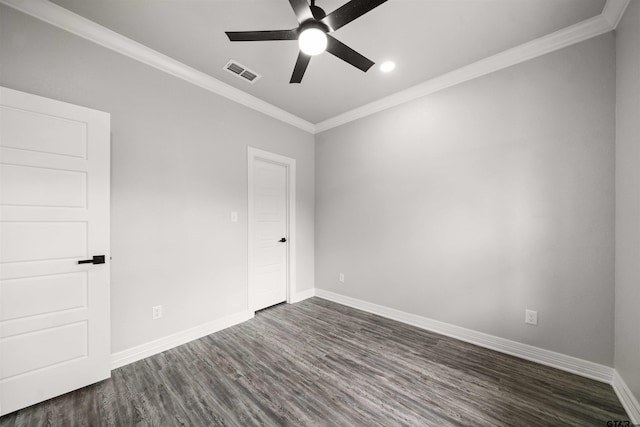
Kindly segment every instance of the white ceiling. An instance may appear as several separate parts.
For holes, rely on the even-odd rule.
[[[605,0],[390,0],[332,34],[337,38],[375,62],[376,66],[364,73],[327,53],[313,57],[301,84],[288,84],[299,51],[295,41],[229,42],[223,31],[263,30],[296,28],[297,21],[287,0],[51,0],[61,6],[312,123],[318,123],[487,57],[598,15],[603,11]],[[232,58],[263,76],[253,85],[232,76],[222,68]],[[317,0],[317,4],[329,13],[348,0]],[[390,59],[397,63],[396,70],[388,74],[381,73],[376,65]]]

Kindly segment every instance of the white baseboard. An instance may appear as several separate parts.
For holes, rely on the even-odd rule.
[[[460,340],[548,366],[599,381],[611,384],[613,380],[614,369],[610,367],[559,353],[502,338],[457,326],[357,299],[332,292],[316,288],[315,295],[321,298],[384,317],[398,321]]]
[[[614,371],[612,386],[615,392],[622,404],[633,424],[640,424],[640,404],[617,371]]]
[[[315,287],[310,289],[298,292],[292,297],[290,302],[292,303],[296,303],[315,296]]]
[[[112,370],[143,359],[219,331],[243,322],[254,317],[252,312],[243,311],[238,313],[227,316],[162,338],[134,347],[115,353],[111,354],[111,368]]]
[[[178,346],[243,322],[254,317],[253,313],[248,311],[244,311],[201,325],[134,347],[115,353],[111,354],[111,368],[112,370],[154,355]],[[292,298],[291,303],[296,303],[315,296],[315,288],[310,289],[298,292]]]

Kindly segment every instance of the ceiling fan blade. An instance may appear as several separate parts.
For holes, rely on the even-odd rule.
[[[328,52],[365,72],[369,70],[375,63],[333,37],[329,35],[327,35],[328,42],[327,47]]]
[[[331,31],[335,31],[341,27],[358,18],[378,6],[387,1],[388,0],[352,0],[329,14],[324,18],[321,21],[329,27]]]
[[[303,23],[303,22],[314,18],[310,7],[306,0],[289,0],[289,1],[299,23]]]
[[[280,40],[297,40],[298,36],[297,29],[293,29],[289,30],[248,31],[228,31],[226,33],[230,41],[257,41]]]
[[[300,83],[312,56],[307,55],[300,51],[295,65],[293,73],[291,78],[290,83]]]

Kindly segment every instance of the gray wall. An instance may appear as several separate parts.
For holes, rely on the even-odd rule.
[[[614,306],[613,278],[614,214],[614,38],[609,34],[317,135],[316,287],[608,365],[613,364]],[[246,148],[248,144],[298,159],[298,291],[314,286],[314,138],[308,134],[0,5],[0,85],[110,112],[112,116],[112,351],[119,351],[244,309],[246,298]],[[638,113],[638,2],[632,2],[618,32],[617,262],[616,367],[637,396],[640,392],[640,351],[635,327],[640,321],[632,302],[638,300],[640,233],[637,223],[640,195],[633,184],[639,180]],[[524,308],[539,310],[539,327],[523,324]],[[150,321],[150,306],[164,304],[164,319]],[[241,212],[237,225],[228,220],[232,210]],[[337,282],[339,272],[346,273],[346,284]]]
[[[603,364],[613,366],[614,310],[614,232],[615,40],[611,33],[439,92],[426,97],[316,135],[316,287],[415,314]],[[525,308],[539,311],[538,327],[524,324]],[[345,283],[338,283],[338,273],[345,273]]]
[[[617,31],[617,81],[616,190],[616,267],[615,368],[638,399],[640,399],[640,209],[640,20],[640,1],[631,1]]]
[[[0,5],[0,55],[2,64],[0,85],[109,112],[112,120],[112,351],[116,352],[247,309],[247,145],[297,158],[297,259],[298,291],[314,287],[314,149],[313,136],[37,20]],[[151,321],[151,306],[164,305],[164,318]],[[230,223],[230,211],[239,211],[239,223]]]

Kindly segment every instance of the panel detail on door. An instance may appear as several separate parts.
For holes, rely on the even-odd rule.
[[[69,258],[82,258],[87,256],[87,222],[2,222],[0,226],[0,235],[3,239],[0,243],[0,262],[4,263]]]
[[[4,183],[0,195],[0,205],[9,206],[64,207],[86,208],[87,174],[84,172],[53,169],[20,165],[0,164],[0,180]]]
[[[0,106],[0,126],[2,130],[2,139],[1,146],[23,150],[34,151],[74,157],[86,158],[87,148],[87,123],[55,116],[3,106]]]
[[[0,386],[5,379],[36,370],[50,367],[54,365],[87,356],[87,321],[41,330],[6,338],[0,338],[0,348],[2,348],[3,362],[0,366]]]
[[[0,321],[79,308],[87,307],[87,271],[81,271],[73,273],[43,276],[0,281],[0,294],[2,298],[0,302]],[[24,304],[23,301],[31,299],[31,304]]]

